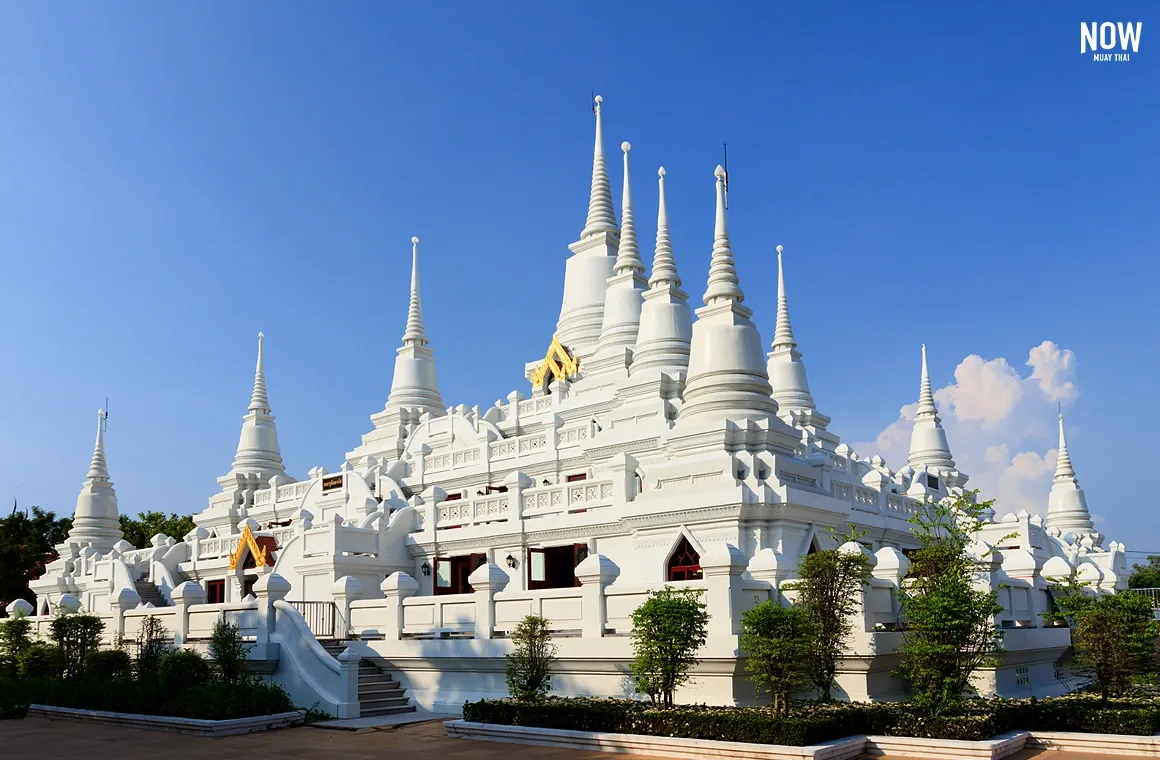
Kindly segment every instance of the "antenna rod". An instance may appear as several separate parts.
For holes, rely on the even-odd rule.
[[[724,206],[727,211],[729,207],[728,199],[729,189],[729,175],[727,153],[727,143],[723,143],[724,159],[723,165],[724,173],[723,181],[724,197]]]
[[[107,433],[107,421],[109,414],[109,407],[108,404],[109,400],[107,396],[103,412],[102,419],[102,431]]]
[[[596,110],[596,106],[595,95],[594,90],[590,90],[590,106],[593,113],[595,114]]]

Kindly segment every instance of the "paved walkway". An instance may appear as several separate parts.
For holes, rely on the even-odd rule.
[[[448,738],[440,721],[353,731],[337,731],[303,727],[216,739],[184,736],[156,731],[32,717],[19,721],[0,721],[0,755],[6,760],[53,760],[57,758],[82,757],[92,760],[221,760],[226,757],[253,760],[420,760],[510,760],[514,757],[533,760],[613,760],[617,758],[650,759],[643,757]],[[1029,749],[1014,756],[1011,760],[1110,760],[1113,756]],[[876,760],[906,760],[902,758],[880,758]]]

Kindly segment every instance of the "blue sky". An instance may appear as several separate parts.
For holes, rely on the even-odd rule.
[[[298,477],[319,463],[335,470],[385,401],[405,317],[410,236],[419,235],[425,316],[445,402],[487,405],[523,383],[522,365],[543,355],[558,314],[564,261],[585,220],[591,156],[591,90],[605,97],[607,145],[631,140],[641,246],[650,259],[656,166],[665,164],[675,250],[686,288],[700,303],[712,244],[713,170],[729,142],[732,234],[743,288],[766,341],[773,333],[777,243],[785,245],[792,314],[815,397],[843,440],[880,442],[918,392],[918,344],[929,344],[934,384],[943,390],[956,457],[992,467],[979,484],[1007,482],[1021,452],[1038,456],[1029,499],[1049,484],[1056,396],[1065,404],[1072,458],[1102,528],[1132,549],[1160,551],[1160,517],[1151,480],[1158,335],[1160,9],[1147,2],[958,5],[578,3],[202,3],[118,4],[6,4],[0,14],[0,400],[0,497],[70,513],[90,456],[96,408],[111,397],[107,453],[123,511],[202,509],[232,458],[252,379],[255,333],[266,331],[268,381],[287,465]],[[1079,22],[1143,21],[1140,51],[1128,63],[1097,63],[1079,53]],[[1027,352],[1048,340],[1056,347],[1056,394],[1031,376]],[[613,152],[613,191],[619,199],[619,151]]]

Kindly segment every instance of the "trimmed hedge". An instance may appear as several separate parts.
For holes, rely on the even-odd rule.
[[[40,679],[0,680],[0,717],[22,718],[30,703],[95,710],[214,720],[250,717],[285,712],[295,709],[287,693],[277,685],[256,681],[248,681],[234,684],[210,683],[175,693],[156,680],[139,681],[126,679],[111,681],[83,678],[74,680]]]
[[[681,705],[662,710],[647,702],[633,700],[553,697],[535,701],[487,700],[464,704],[465,721],[545,728],[799,746],[804,746],[861,734],[961,740],[983,740],[1013,730],[1063,731],[1147,736],[1160,733],[1160,701],[1152,698],[1125,698],[1101,707],[1097,695],[1080,694],[1041,700],[972,700],[958,714],[934,717],[920,715],[910,703],[795,703],[790,717],[781,717],[770,708]]]

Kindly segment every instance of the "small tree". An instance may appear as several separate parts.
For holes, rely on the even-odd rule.
[[[135,665],[136,677],[141,680],[153,679],[157,677],[161,660],[171,649],[166,640],[167,630],[160,620],[151,615],[144,618],[141,622],[137,637],[137,653]]]
[[[814,623],[817,634],[814,638],[812,649],[808,654],[808,673],[822,700],[829,702],[839,662],[853,629],[853,616],[858,609],[863,586],[868,582],[872,570],[869,559],[862,552],[854,553],[834,548],[802,556],[798,569],[799,580],[786,584],[786,588],[797,591],[796,603],[807,611]],[[860,536],[851,524],[849,533],[841,538],[839,542],[856,541]]]
[[[747,671],[758,690],[769,689],[773,707],[776,712],[788,716],[790,695],[805,681],[809,657],[816,647],[817,627],[808,612],[802,606],[781,607],[770,600],[743,613],[741,620],[740,648],[747,654]]]
[[[75,612],[58,614],[50,624],[50,636],[57,648],[59,659],[59,670],[63,678],[74,678],[84,674],[87,658],[99,649],[105,622],[100,617],[91,614]]]
[[[245,679],[248,675],[247,661],[251,645],[244,643],[239,626],[229,621],[223,613],[218,619],[213,627],[209,643],[209,651],[219,677],[223,681],[229,683],[237,683]]]
[[[1160,588],[1160,555],[1148,555],[1146,564],[1133,564],[1133,572],[1128,581],[1128,588]]]
[[[702,591],[698,589],[677,589],[667,586],[662,590],[650,592],[647,600],[632,612],[632,642],[634,654],[632,672],[637,691],[649,695],[654,704],[661,703],[665,708],[673,706],[673,691],[691,679],[691,670],[697,663],[696,653],[707,639],[708,608],[700,598]]]
[[[1110,695],[1121,696],[1129,687],[1133,677],[1149,672],[1155,665],[1158,628],[1149,599],[1132,591],[1096,596],[1087,595],[1073,586],[1055,603],[1072,628],[1073,664],[1077,671],[1092,676],[1101,692],[1101,705],[1106,703]]]
[[[556,647],[552,642],[549,630],[549,621],[543,617],[530,614],[523,618],[512,632],[510,637],[515,648],[513,652],[507,655],[506,680],[511,695],[521,700],[536,700],[550,689],[550,671],[555,661]]]
[[[16,674],[20,660],[32,643],[31,632],[31,622],[22,615],[16,615],[11,617],[0,619],[0,677]]]
[[[900,649],[902,657],[898,673],[908,681],[915,693],[914,700],[919,709],[931,716],[942,715],[960,706],[972,674],[979,668],[992,663],[1001,649],[1002,631],[995,625],[994,618],[1002,609],[997,600],[997,591],[975,588],[978,559],[967,550],[984,523],[983,512],[991,507],[993,501],[974,503],[976,491],[967,495],[924,504],[911,518],[914,535],[921,547],[911,555],[911,569],[901,591],[901,607],[908,623]]]

